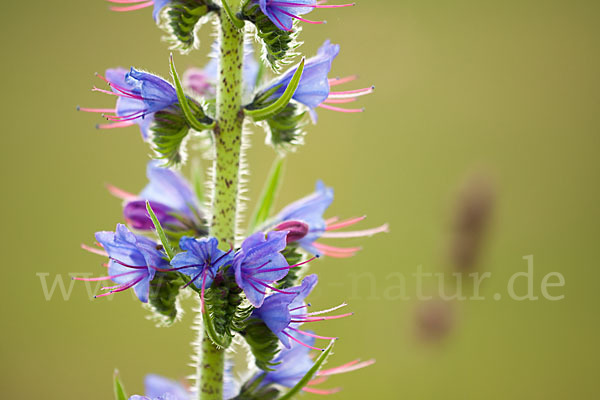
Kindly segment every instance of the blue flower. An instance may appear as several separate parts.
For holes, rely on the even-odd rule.
[[[95,297],[101,297],[132,288],[141,302],[147,303],[149,295],[149,283],[154,278],[156,270],[165,270],[169,268],[169,264],[165,259],[165,254],[157,248],[157,244],[148,238],[131,233],[125,225],[117,224],[116,232],[102,231],[95,234],[96,239],[103,248],[110,260],[108,264],[108,276],[95,278],[73,278],[78,280],[93,281],[111,280],[118,285],[104,288],[110,291]]]
[[[177,254],[171,261],[171,266],[192,278],[188,284],[193,283],[195,287],[200,288],[201,292],[202,308],[204,303],[204,289],[210,287],[219,269],[224,266],[231,264],[233,257],[230,250],[228,253],[218,249],[218,240],[215,238],[206,238],[196,239],[188,237],[183,237],[180,241],[179,245],[183,252]]]
[[[119,4],[127,3],[131,3],[131,5],[125,6],[112,6],[109,8],[113,11],[123,12],[132,11],[153,6],[153,18],[157,23],[162,10],[171,0],[149,0],[151,1],[143,0],[133,0],[129,1],[117,0],[108,0],[109,2]]]
[[[124,68],[107,69],[106,77],[98,76],[108,83],[112,91],[96,88],[92,90],[118,96],[115,109],[79,108],[81,111],[102,113],[111,123],[98,125],[99,129],[119,128],[139,124],[144,139],[149,139],[149,129],[154,119],[154,113],[165,109],[177,103],[178,99],[175,88],[168,82],[155,75],[137,70],[132,67],[128,73]],[[106,115],[111,113],[115,115]]]
[[[266,238],[264,232],[258,232],[248,237],[242,244],[241,248],[236,254],[233,261],[233,265],[236,281],[239,287],[242,288],[249,302],[255,307],[261,307],[266,293],[266,288],[283,293],[289,293],[276,289],[269,284],[285,277],[291,267],[288,264],[285,258],[280,252],[286,248],[286,241],[287,231],[273,231],[268,233]]]
[[[177,382],[155,374],[148,374],[145,378],[144,383],[146,396],[153,398],[159,398],[162,396],[168,395],[173,400],[189,400],[191,396],[187,389],[184,386]]]
[[[253,379],[261,379],[260,386],[265,386],[271,384],[279,385],[290,388],[294,387],[309,371],[314,366],[314,361],[310,354],[311,348],[299,344],[295,341],[289,349],[283,349],[273,361],[274,364],[271,371],[258,373]],[[315,376],[302,390],[306,392],[318,394],[330,394],[338,392],[341,388],[325,389],[312,387],[324,382],[329,376],[348,372],[360,369],[374,364],[375,360],[370,360],[362,362],[357,359],[337,367],[318,371]],[[314,338],[309,338],[304,341],[310,345],[314,345]],[[298,338],[298,334],[292,333],[294,337]]]
[[[328,77],[333,61],[338,54],[340,49],[339,45],[331,44],[328,39],[320,48],[316,56],[306,60],[302,76],[298,86],[292,98],[298,102],[303,104],[312,109],[316,107],[328,98],[330,89]],[[283,94],[290,82],[298,67],[289,70],[268,87],[267,91],[280,85],[278,90],[272,95],[272,98],[278,98]]]
[[[153,230],[154,226],[146,209],[146,201],[150,202],[151,207],[162,226],[171,230],[177,229],[184,230],[192,228],[198,228],[203,226],[203,217],[198,200],[190,184],[181,174],[174,170],[162,167],[158,161],[150,161],[147,166],[147,175],[149,182],[138,196],[128,193],[113,186],[109,186],[109,190],[116,196],[127,201],[123,211],[125,219],[135,230]]]
[[[316,8],[335,8],[353,6],[355,3],[338,5],[325,5],[317,4],[317,0],[252,0],[253,4],[258,4],[262,12],[280,29],[286,31],[292,31],[294,19],[307,23],[318,24],[322,24],[326,21],[313,21],[305,19],[299,16],[309,13]]]
[[[317,121],[316,107],[347,113],[363,112],[364,108],[357,109],[343,108],[331,105],[354,102],[360,96],[372,93],[375,86],[355,90],[335,92],[330,91],[331,86],[339,85],[354,80],[356,76],[329,79],[328,75],[331,69],[333,61],[339,53],[340,47],[327,40],[319,49],[316,56],[306,60],[304,70],[297,89],[292,99],[308,107],[313,122]],[[272,96],[271,99],[281,97],[298,67],[294,67],[286,72],[264,91],[280,86]]]
[[[333,189],[324,185],[322,181],[317,181],[315,192],[290,204],[280,211],[274,219],[274,224],[280,224],[286,221],[304,222],[309,226],[308,233],[296,242],[308,252],[319,256],[324,255],[341,258],[353,256],[359,251],[361,247],[350,247],[346,248],[327,245],[315,242],[321,238],[349,238],[371,236],[377,233],[388,231],[388,225],[384,224],[378,227],[359,231],[331,232],[355,224],[366,218],[365,216],[358,217],[339,222],[337,217],[326,220],[322,216],[332,202],[334,197]]]

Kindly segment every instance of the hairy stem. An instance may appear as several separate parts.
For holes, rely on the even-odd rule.
[[[216,125],[214,131],[215,160],[213,165],[214,173],[212,207],[212,219],[210,227],[210,235],[217,238],[222,249],[227,249],[234,245],[238,196],[238,189],[243,116],[241,105],[242,89],[242,67],[244,50],[243,45],[244,33],[233,25],[225,11],[221,9],[219,38],[220,48],[219,76],[217,90]],[[225,350],[216,347],[204,332],[197,366],[198,380],[198,400],[223,400],[223,374]]]

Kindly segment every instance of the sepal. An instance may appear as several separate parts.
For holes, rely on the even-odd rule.
[[[181,278],[181,275],[175,272],[157,272],[154,278],[150,283],[149,298],[149,303],[151,310],[155,313],[162,324],[168,326],[174,323],[178,315],[178,306],[177,301],[180,290],[184,282]]]
[[[258,4],[248,0],[242,8],[239,18],[250,22],[255,26],[257,40],[262,43],[262,55],[274,72],[279,72],[283,66],[290,63],[292,58],[299,54],[295,50],[302,44],[296,40],[301,29],[295,25],[290,31],[284,31],[278,28],[267,16],[263,14]]]
[[[264,322],[256,318],[252,318],[248,320],[244,330],[240,332],[248,344],[255,359],[256,366],[261,369],[266,371],[271,370],[271,366],[275,365],[272,361],[280,351],[279,344],[279,340],[271,330],[266,326]]]
[[[187,52],[198,45],[197,31],[204,22],[209,19],[212,13],[219,10],[218,6],[210,0],[171,0],[166,10],[163,15],[161,27],[167,34],[166,40],[171,43],[173,49],[178,49],[183,52]]]
[[[305,122],[304,122],[306,111],[295,103],[289,103],[281,112],[266,120],[264,126],[267,132],[267,142],[277,149],[289,149],[295,146],[303,143],[304,130]]]

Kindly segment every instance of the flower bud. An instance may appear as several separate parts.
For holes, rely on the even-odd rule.
[[[155,230],[154,225],[148,214],[146,207],[146,202],[143,200],[135,200],[130,202],[129,202],[124,206],[123,213],[126,221],[133,228],[137,230]],[[156,202],[150,202],[153,211],[162,225],[166,225],[170,223],[176,223],[177,219],[172,214],[173,210],[169,207],[163,204]]]
[[[303,222],[294,220],[290,220],[281,223],[274,228],[274,230],[279,231],[287,230],[288,234],[286,240],[287,244],[297,241],[305,237],[308,233],[309,229],[309,225]]]

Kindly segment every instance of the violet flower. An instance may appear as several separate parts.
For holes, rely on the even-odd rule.
[[[123,12],[133,11],[153,6],[153,18],[157,23],[159,18],[161,10],[169,3],[170,0],[106,0],[109,2],[115,4],[121,4],[118,6],[111,6],[110,8],[112,11]]]
[[[94,297],[102,297],[132,288],[140,301],[147,303],[149,295],[149,284],[154,277],[157,270],[169,270],[169,265],[162,250],[158,250],[157,244],[148,238],[131,233],[125,225],[117,224],[115,232],[104,231],[96,233],[95,237],[99,244],[104,250],[93,249],[83,245],[84,249],[109,257],[107,276],[92,278],[86,278],[74,277],[73,279],[85,281],[97,281],[112,280],[117,286],[104,287],[101,289],[110,291]]]
[[[145,378],[144,383],[146,396],[135,395],[130,397],[129,400],[190,400],[194,397],[191,392],[179,382],[154,374],[148,374]],[[239,392],[239,388],[232,375],[232,366],[227,361],[224,372],[223,397],[224,400],[232,399],[237,396]]]
[[[175,88],[168,82],[155,75],[137,70],[132,67],[129,72],[122,68],[108,69],[105,77],[98,75],[98,77],[107,82],[113,91],[110,91],[94,87],[93,90],[118,97],[116,107],[107,109],[99,108],[78,108],[79,111],[102,113],[111,123],[98,125],[98,129],[104,129],[126,127],[136,124],[140,126],[142,135],[145,140],[149,138],[149,128],[154,119],[154,113],[176,104],[178,100]]]
[[[286,248],[286,241],[287,231],[272,231],[266,235],[262,232],[255,233],[244,240],[239,251],[235,254],[233,265],[236,281],[239,287],[242,288],[249,302],[255,307],[261,307],[265,297],[267,288],[282,294],[293,294],[291,293],[277,289],[269,284],[284,278],[293,266],[289,266],[285,258],[280,252]]]
[[[354,3],[338,5],[330,5],[318,4],[317,0],[252,0],[252,3],[258,4],[262,12],[280,29],[286,31],[292,31],[294,19],[304,22],[314,24],[322,24],[327,21],[313,21],[300,17],[300,15],[309,14],[314,8],[335,8],[346,7],[355,5]]]
[[[259,385],[264,386],[271,384],[275,384],[290,388],[294,387],[308,372],[314,364],[314,360],[311,356],[309,347],[303,346],[297,343],[292,343],[289,349],[284,348],[273,361],[272,371],[262,372],[257,375],[255,379],[262,379]],[[320,370],[315,376],[302,390],[306,392],[318,394],[332,394],[340,391],[340,388],[326,389],[313,387],[322,383],[327,380],[329,376],[348,372],[363,368],[368,366],[374,364],[375,360],[370,360],[362,362],[357,359],[340,366],[324,370]],[[307,344],[314,345],[315,338],[309,338],[304,340]],[[299,337],[294,332],[293,337]]]
[[[183,287],[185,287],[192,283],[201,290],[201,297],[202,311],[204,308],[204,297],[205,289],[210,287],[219,269],[224,266],[231,264],[233,257],[231,250],[227,252],[218,249],[218,240],[215,238],[206,238],[196,239],[188,237],[183,237],[180,241],[179,245],[183,252],[176,255],[171,261],[174,270],[178,270],[186,275],[190,276],[191,280]]]
[[[318,280],[316,273],[304,278],[301,285],[296,287],[290,288],[290,292],[286,293],[278,292],[267,297],[264,301],[261,307],[254,310],[252,316],[261,319],[274,334],[278,337],[285,348],[291,348],[292,342],[295,342],[310,349],[323,350],[310,344],[312,339],[300,339],[293,335],[294,333],[311,338],[331,340],[336,338],[332,337],[320,336],[313,333],[298,329],[303,323],[342,318],[353,314],[349,313],[333,316],[320,316],[324,313],[336,310],[347,305],[343,303],[339,306],[327,310],[316,312],[307,312],[308,306],[304,301],[317,284]]]
[[[365,109],[348,109],[330,105],[335,104],[349,103],[357,100],[359,96],[365,95],[373,92],[374,86],[366,88],[354,90],[337,92],[331,92],[330,87],[355,80],[355,76],[340,78],[328,79],[328,75],[331,69],[333,61],[339,53],[340,46],[332,43],[327,39],[319,49],[316,56],[306,60],[301,79],[292,99],[308,107],[314,123],[318,119],[314,108],[319,107],[335,111],[350,113],[361,112]],[[265,92],[278,86],[279,87],[270,98],[278,98],[284,93],[298,67],[294,67],[287,71],[266,89]]]
[[[129,193],[111,185],[108,186],[109,191],[114,195],[126,201],[123,212],[125,219],[134,229],[144,231],[154,230],[154,225],[148,214],[146,207],[146,201],[150,202],[152,209],[163,227],[171,230],[175,229],[186,230],[193,229],[198,230],[204,225],[203,216],[198,200],[190,183],[178,172],[172,169],[161,167],[159,161],[150,161],[147,165],[147,175],[149,182],[139,195]]]
[[[388,225],[384,224],[378,227],[359,231],[331,232],[355,224],[366,218],[365,216],[353,218],[339,222],[337,217],[324,220],[323,214],[333,201],[333,189],[324,185],[322,181],[317,181],[315,192],[290,204],[280,211],[274,219],[274,223],[279,223],[287,221],[298,221],[305,222],[309,227],[308,233],[296,242],[310,254],[325,255],[339,258],[352,257],[361,247],[350,247],[346,248],[327,245],[316,242],[321,238],[344,238],[365,237],[388,231]]]

